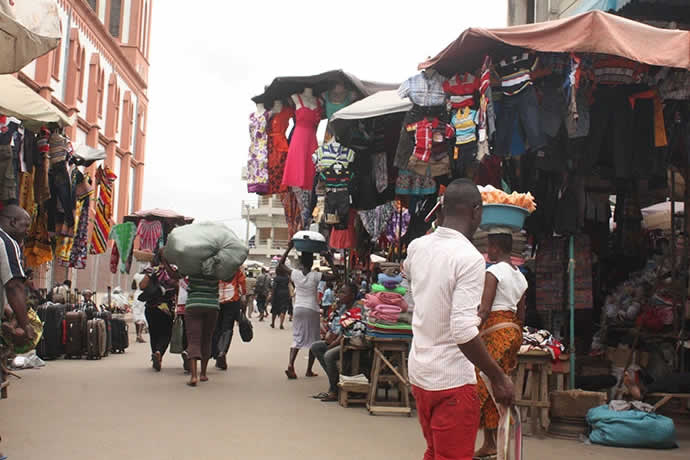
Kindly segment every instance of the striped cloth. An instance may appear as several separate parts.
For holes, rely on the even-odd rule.
[[[107,240],[112,226],[113,204],[113,184],[117,176],[106,166],[104,167],[99,167],[96,174],[97,185],[99,186],[94,224],[94,228],[92,233],[90,249],[90,254],[101,254],[105,252],[107,248]]]
[[[526,52],[519,55],[510,57],[502,60],[498,63],[497,70],[501,78],[501,85],[503,93],[507,96],[516,95],[528,86],[532,85],[531,72],[537,67],[538,59]]]
[[[196,276],[190,276],[187,290],[188,294],[185,309],[186,310],[197,308],[202,308],[219,310],[219,297],[218,280],[211,280]]]
[[[140,220],[137,230],[137,235],[139,238],[140,249],[142,250],[154,252],[158,249],[161,237],[163,236],[163,228],[161,222],[156,220],[157,221]]]

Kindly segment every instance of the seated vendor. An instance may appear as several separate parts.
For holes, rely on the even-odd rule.
[[[624,383],[633,399],[642,401],[649,393],[686,394],[690,393],[690,373],[675,373],[669,374],[662,378],[656,380],[648,376],[637,375],[631,371],[626,371],[624,378]]]
[[[314,396],[315,399],[320,399],[325,402],[337,400],[337,386],[339,378],[339,373],[337,363],[340,357],[340,352],[339,348],[343,332],[340,322],[341,318],[347,311],[356,306],[355,299],[359,287],[351,283],[347,283],[342,286],[337,295],[337,303],[338,307],[329,318],[328,329],[324,340],[315,342],[311,347],[311,351],[316,357],[327,374],[329,381],[329,388],[328,392],[320,393]]]

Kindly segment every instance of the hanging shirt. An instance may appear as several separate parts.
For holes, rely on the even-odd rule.
[[[632,61],[621,57],[613,56],[602,56],[594,61],[593,66],[593,71],[596,85],[615,85],[636,84],[641,82],[643,76],[647,71],[649,67],[648,65]]]
[[[399,96],[404,99],[408,97],[415,104],[421,106],[436,106],[445,104],[446,96],[443,87],[444,81],[444,77],[435,72],[425,71],[410,78],[401,84],[398,90]]]
[[[538,63],[538,58],[526,52],[522,54],[503,59],[498,64],[496,69],[501,78],[501,85],[503,93],[507,96],[515,95],[519,93],[527,87],[532,85],[531,73],[535,68]]]
[[[432,122],[424,119],[416,123],[410,124],[406,127],[407,132],[415,132],[415,147],[413,153],[415,157],[422,161],[428,162],[431,157],[433,144],[439,144],[443,142],[447,139],[452,138],[455,134],[454,128],[448,124],[443,124],[435,117]]]
[[[456,143],[458,145],[465,144],[476,141],[476,127],[478,120],[478,111],[469,108],[469,107],[465,107],[458,110],[452,117],[451,121],[455,129]]]
[[[451,108],[460,108],[474,105],[474,94],[479,90],[480,80],[470,73],[463,74],[458,74],[443,83],[443,90],[450,95]]]
[[[323,145],[317,149],[313,156],[317,169],[321,177],[325,182],[327,188],[332,189],[347,188],[352,177],[352,170],[350,166],[354,162],[355,156],[354,150],[348,148],[337,142],[333,142]]]

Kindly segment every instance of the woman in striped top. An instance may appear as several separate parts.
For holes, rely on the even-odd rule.
[[[196,386],[199,381],[204,382],[208,381],[207,372],[208,362],[211,356],[211,343],[219,312],[219,290],[218,281],[197,276],[189,276],[188,293],[185,309],[185,322],[187,337],[187,353],[189,358],[191,377],[187,385]],[[197,362],[201,360],[201,371],[198,375]]]

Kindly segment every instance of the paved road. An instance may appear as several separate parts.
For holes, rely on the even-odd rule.
[[[187,387],[178,356],[165,357],[163,371],[159,374],[150,370],[148,344],[133,344],[125,355],[110,356],[100,361],[56,361],[39,370],[22,371],[23,380],[12,382],[10,399],[0,403],[0,432],[4,438],[0,449],[12,460],[111,460],[134,459],[161,460],[280,459],[385,459],[418,460],[423,456],[424,444],[416,419],[404,417],[369,416],[365,410],[357,408],[343,409],[335,403],[321,403],[308,396],[327,389],[325,377],[287,381],[283,373],[291,340],[289,331],[272,330],[264,323],[255,323],[255,340],[249,345],[236,340],[231,349],[228,372],[211,370],[209,382],[196,388]],[[690,437],[686,436],[681,449],[661,452],[602,448],[569,441],[527,439],[525,450],[528,460],[609,459],[646,460],[652,455],[660,459],[686,459],[690,457]],[[297,370],[303,375],[306,361],[300,356]]]

